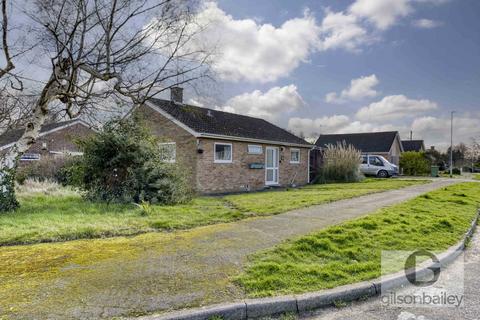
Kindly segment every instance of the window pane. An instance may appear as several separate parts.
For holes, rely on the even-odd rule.
[[[372,165],[379,166],[383,166],[383,162],[377,157],[372,157],[368,158],[370,159],[370,164]]]
[[[256,145],[248,145],[248,153],[251,154],[262,154],[262,146]]]
[[[176,144],[174,143],[161,143],[159,144],[160,154],[161,160],[167,162],[175,162],[176,158]]]
[[[24,153],[20,159],[22,161],[35,161],[40,160],[40,154],[34,153]]]
[[[229,145],[217,144],[215,146],[215,159],[218,160],[222,160],[227,161],[232,159],[231,148],[231,146]]]
[[[267,149],[267,167],[273,167],[273,160],[274,150],[272,149]]]
[[[274,170],[269,169],[268,171],[267,169],[267,175],[266,180],[269,181],[274,181]]]
[[[300,154],[299,150],[292,150],[291,153],[291,162],[299,162],[300,160]]]

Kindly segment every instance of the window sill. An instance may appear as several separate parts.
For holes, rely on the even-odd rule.
[[[230,164],[234,161],[229,160],[231,161],[225,160],[215,160],[214,163],[219,164]]]

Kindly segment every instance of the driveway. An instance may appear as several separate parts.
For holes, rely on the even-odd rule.
[[[364,302],[357,302],[341,309],[332,308],[316,312],[308,316],[303,316],[301,320],[391,320],[462,320],[480,320],[480,235],[478,229],[466,251],[464,260],[457,260],[450,265],[442,272],[446,272],[448,276],[452,277],[460,272],[464,262],[464,306],[459,308],[449,307],[440,307],[420,308],[416,307],[400,308],[387,308],[383,306],[378,298],[370,299]],[[440,281],[433,286],[440,289],[444,284]],[[401,295],[406,290],[399,290],[397,295]]]
[[[64,243],[0,248],[4,254],[28,259],[28,270],[15,266],[7,266],[13,269],[6,274],[18,274],[18,277],[6,279],[10,290],[0,290],[0,314],[4,312],[18,319],[87,319],[125,315],[135,316],[149,313],[236,300],[244,298],[243,292],[231,283],[232,278],[240,273],[248,255],[273,246],[289,238],[302,235],[370,213],[380,208],[402,202],[427,192],[459,182],[451,180],[438,179],[431,183],[384,192],[307,208],[269,217],[249,219],[232,223],[207,226],[181,232],[165,233],[152,233],[129,238],[121,237],[109,239],[75,241]],[[36,265],[34,259],[38,256],[52,256],[50,265]]]

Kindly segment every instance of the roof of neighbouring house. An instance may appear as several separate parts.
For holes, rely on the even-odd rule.
[[[17,129],[15,130],[8,131],[2,135],[0,135],[0,148],[5,147],[11,144],[16,142],[21,137],[25,130],[23,129]],[[43,125],[40,131],[40,135],[46,134],[53,130],[60,129],[64,127],[67,127],[76,123],[82,123],[84,122],[78,119],[74,119],[72,120],[54,123],[51,123]]]
[[[171,101],[158,99],[152,99],[150,102],[173,118],[197,133],[204,135],[209,135],[226,137],[241,138],[299,145],[311,146],[311,144],[289,132],[263,119],[226,112],[190,105],[175,103]]]
[[[414,151],[418,152],[425,149],[424,142],[423,140],[402,140],[402,145],[405,152],[410,151]]]
[[[355,133],[339,134],[324,134],[320,135],[316,143],[317,147],[325,147],[330,144],[335,145],[344,141],[348,144],[353,145],[354,147],[362,152],[389,152],[395,139],[398,135],[398,131],[390,131],[388,132]]]

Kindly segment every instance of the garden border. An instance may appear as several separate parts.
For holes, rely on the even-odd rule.
[[[297,314],[321,308],[332,306],[340,302],[349,302],[379,295],[382,288],[386,290],[407,285],[408,282],[403,271],[400,271],[385,278],[361,282],[320,291],[296,295],[291,295],[265,298],[249,299],[235,303],[227,303],[200,308],[172,312],[160,315],[154,315],[141,317],[142,320],[207,320],[215,317],[219,317],[226,320],[243,320],[271,316],[288,313],[293,313]],[[480,215],[480,209],[477,213],[464,237],[457,243],[438,256],[439,261],[441,265],[446,265],[454,261],[462,252],[465,247],[467,242],[473,234]],[[416,273],[418,278],[424,276],[433,263],[423,263]]]

